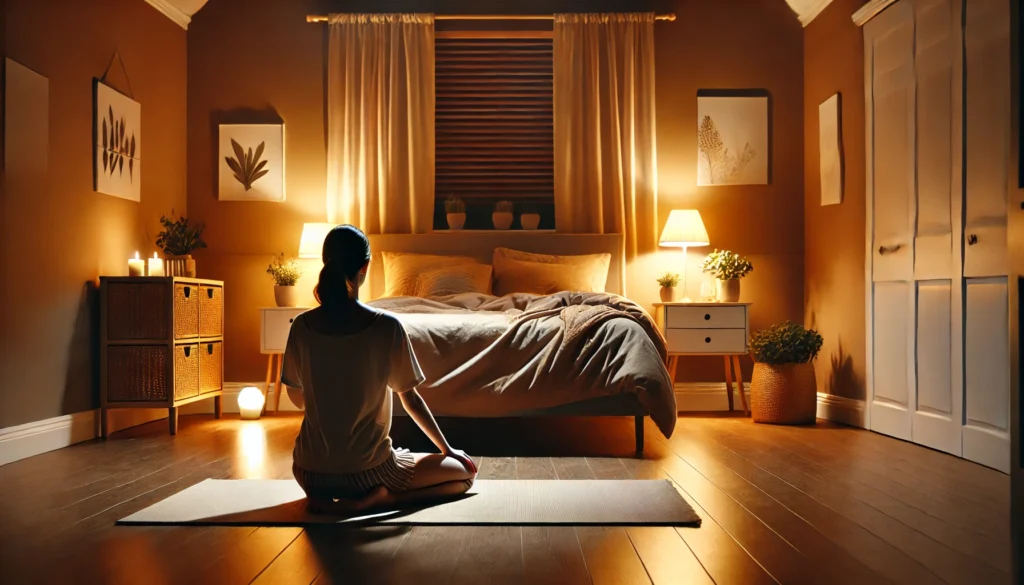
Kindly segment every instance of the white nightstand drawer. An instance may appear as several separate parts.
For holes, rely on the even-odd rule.
[[[666,329],[689,329],[693,328],[712,329],[744,329],[746,325],[746,306],[709,307],[705,306],[668,306]]]
[[[285,349],[292,322],[296,316],[308,310],[304,308],[286,308],[282,309],[262,309],[262,317],[261,353],[283,353]]]
[[[746,330],[742,328],[738,329],[707,329],[669,329],[665,332],[667,340],[668,352],[674,353],[743,354],[747,353],[746,338]]]

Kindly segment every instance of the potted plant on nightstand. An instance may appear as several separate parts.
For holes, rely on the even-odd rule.
[[[819,352],[823,342],[822,337],[814,330],[810,330],[790,321],[754,332],[750,344],[755,363],[750,387],[751,413],[754,422],[781,424],[805,424],[814,423],[816,416],[817,389],[815,374],[812,362]]]
[[[514,217],[514,206],[512,202],[503,200],[496,203],[495,210],[492,214],[492,223],[494,228],[500,230],[509,230],[512,224]]]
[[[449,196],[445,201],[446,218],[449,229],[454,230],[461,230],[464,226],[466,219],[465,204],[463,200],[456,196]]]
[[[196,263],[190,254],[194,249],[206,248],[206,244],[201,237],[205,227],[203,223],[190,224],[186,217],[179,217],[173,220],[174,212],[172,208],[171,217],[161,216],[160,222],[164,229],[158,233],[156,244],[164,251],[165,271],[166,276],[182,276],[195,278],[196,274]]]
[[[675,301],[675,287],[678,285],[680,278],[679,274],[666,272],[656,280],[660,286],[659,294],[662,302],[666,303]]]
[[[268,266],[267,273],[271,275],[275,283],[274,291],[277,307],[297,307],[296,283],[303,273],[297,260],[291,258],[285,259],[283,252]]]
[[[740,280],[752,271],[754,267],[750,261],[743,257],[728,250],[720,251],[716,249],[711,253],[707,255],[702,266],[703,271],[711,274],[718,279],[719,288],[718,295],[718,300],[722,302],[738,302],[740,297]]]

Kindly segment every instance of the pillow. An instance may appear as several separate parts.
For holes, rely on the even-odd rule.
[[[494,286],[494,293],[499,296],[513,292],[532,292],[536,294],[549,294],[564,290],[587,292],[605,292],[611,256],[607,253],[584,255],[549,255],[524,252],[501,247],[495,248],[493,256]]]
[[[382,252],[385,289],[383,297],[412,296],[417,296],[418,280],[421,273],[441,268],[470,265],[480,265],[478,261],[473,258],[460,256],[425,255],[421,254],[390,252]]]
[[[464,293],[472,293],[491,294],[491,286],[492,266],[484,264],[466,264],[468,265],[450,266],[426,271],[419,274],[416,285],[415,296],[425,298],[445,296]]]

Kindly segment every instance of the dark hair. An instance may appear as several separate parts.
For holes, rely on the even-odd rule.
[[[315,297],[321,305],[329,309],[351,301],[355,296],[355,283],[359,272],[370,260],[370,247],[368,238],[362,231],[351,225],[340,225],[333,228],[325,238],[322,250],[322,258],[324,266],[320,273],[318,282],[314,290]]]

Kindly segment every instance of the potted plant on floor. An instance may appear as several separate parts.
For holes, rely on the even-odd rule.
[[[659,294],[662,302],[667,303],[672,302],[676,299],[675,292],[675,287],[678,285],[680,278],[679,274],[666,272],[656,280],[660,286]]]
[[[297,307],[296,283],[303,273],[297,259],[287,258],[282,253],[272,261],[267,270],[275,282],[274,293],[277,307]]]
[[[503,200],[496,203],[494,212],[492,214],[492,223],[494,228],[500,230],[507,230],[511,227],[514,217],[514,204],[510,201]]]
[[[722,302],[738,302],[740,297],[740,280],[752,271],[754,267],[750,261],[743,257],[728,250],[715,250],[706,256],[702,266],[702,270],[713,275],[718,281],[718,300]]]
[[[450,230],[461,230],[464,226],[466,219],[465,204],[463,200],[456,196],[449,196],[445,201],[445,207],[447,224]]]
[[[753,421],[778,424],[805,424],[814,423],[816,416],[816,398],[817,390],[815,374],[812,362],[819,352],[823,342],[822,337],[813,329],[807,329],[790,321],[754,332],[750,344],[755,364],[750,387],[751,413]]]
[[[206,226],[202,223],[191,224],[187,218],[182,216],[174,220],[174,212],[172,208],[171,217],[161,216],[160,222],[164,229],[158,233],[156,243],[164,253],[165,265],[164,269],[167,276],[175,276],[196,277],[196,264],[191,255],[192,250],[208,247],[201,237]]]

